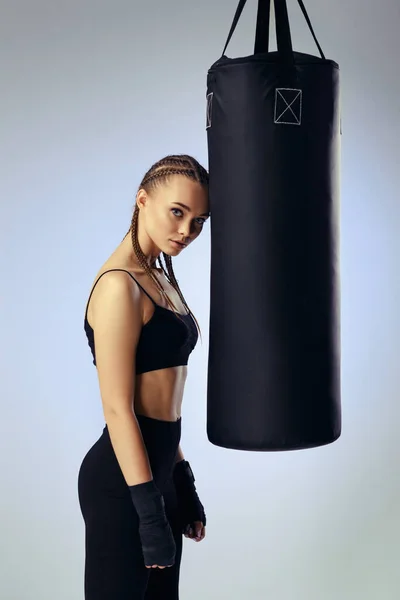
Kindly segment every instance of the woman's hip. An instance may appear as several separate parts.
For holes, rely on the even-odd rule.
[[[85,497],[94,493],[110,494],[114,497],[129,497],[129,491],[112,445],[107,425],[103,429],[103,433],[86,454],[80,466],[78,477],[78,487],[80,499],[84,501]],[[163,421],[140,415],[136,415],[149,459],[154,481],[163,494],[165,488],[170,488],[170,482],[181,435],[181,418],[177,421]]]

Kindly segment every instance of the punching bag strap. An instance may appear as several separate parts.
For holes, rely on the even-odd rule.
[[[291,65],[294,65],[294,60],[288,15],[286,3],[286,0],[274,0],[276,33],[278,54],[282,63]],[[260,3],[266,0],[259,0]],[[270,4],[270,0],[268,0],[268,4]]]
[[[304,4],[302,0],[298,0],[298,2],[305,18],[314,40],[317,46],[320,53],[322,59],[325,60],[325,56],[319,43],[316,37],[312,26],[308,15]]]
[[[270,21],[271,5],[270,0],[263,1],[259,0],[258,3],[257,19],[256,24],[256,36],[255,41],[254,54],[263,53],[267,53],[269,50],[269,39]]]
[[[223,48],[222,56],[224,56],[227,47],[235,30],[240,17],[247,0],[239,0],[239,1],[233,21],[231,27],[224,49]]]
[[[270,4],[270,0],[259,0],[258,7],[256,34],[254,53],[267,53],[269,50],[269,36]],[[274,0],[276,16],[276,26],[278,49],[279,51],[279,40],[284,38],[289,35],[289,45],[290,43],[290,32],[285,0]],[[302,0],[298,0],[299,4],[307,23],[319,51],[322,59],[326,58],[316,37],[304,4]]]
[[[293,64],[294,60],[291,39],[286,0],[274,0],[275,12],[277,48],[284,63]],[[270,0],[258,0],[258,7],[256,31],[256,37],[254,53],[267,53],[269,49],[270,2]],[[240,17],[247,0],[239,0],[235,15],[232,24],[222,55],[223,57],[227,47],[235,30]],[[301,9],[320,53],[322,59],[326,59],[314,32],[304,4],[302,0],[298,0]]]

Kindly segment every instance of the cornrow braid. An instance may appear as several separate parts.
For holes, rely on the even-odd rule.
[[[157,187],[167,183],[170,177],[174,175],[181,175],[199,183],[208,188],[209,176],[206,170],[193,156],[183,155],[169,155],[163,158],[151,166],[144,176],[137,190],[144,189],[148,194]],[[149,265],[145,256],[138,242],[138,223],[139,209],[136,203],[133,214],[130,228],[124,238],[130,233],[134,252],[138,260],[140,265],[166,300],[174,313],[180,318],[180,314],[166,293]],[[165,262],[165,267],[161,261],[161,256],[158,257],[158,263],[162,270],[168,282],[174,287],[187,311],[193,318],[201,337],[201,331],[197,320],[187,303],[181,291],[173,269],[171,256],[163,252],[162,254]]]

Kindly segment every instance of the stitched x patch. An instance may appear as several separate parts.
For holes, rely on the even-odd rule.
[[[290,88],[276,88],[275,100],[274,123],[279,124],[301,125],[302,107],[302,90]]]

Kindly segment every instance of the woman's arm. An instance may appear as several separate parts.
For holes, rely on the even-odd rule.
[[[97,370],[104,416],[108,427],[112,445],[126,482],[130,486],[152,480],[152,474],[147,453],[134,411],[135,367],[136,348],[142,326],[141,303],[139,287],[132,285],[132,280],[126,272],[109,272],[100,279],[92,295],[92,325],[94,330]]]

